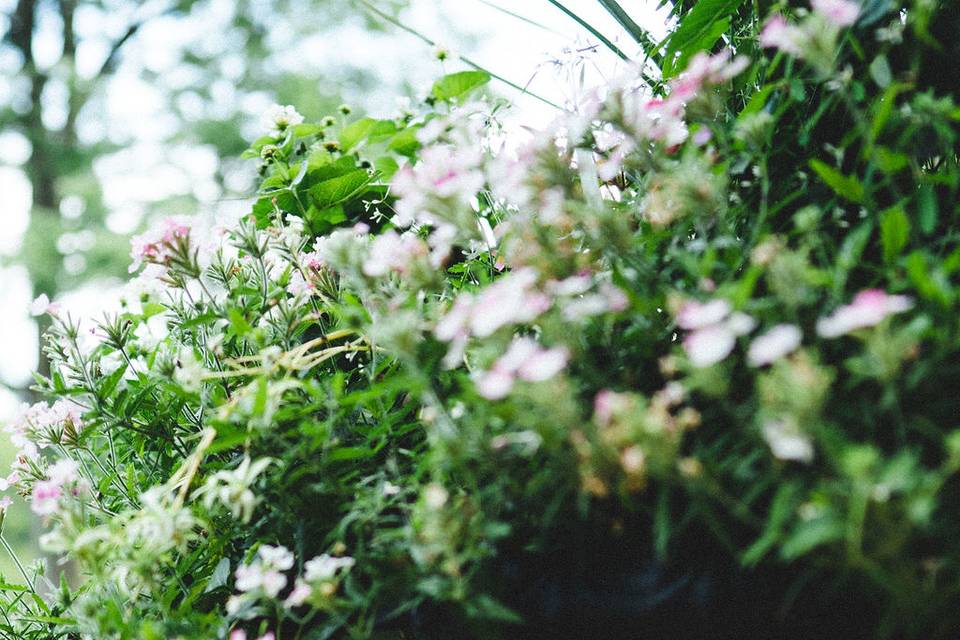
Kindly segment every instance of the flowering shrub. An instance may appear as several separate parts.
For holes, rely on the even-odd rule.
[[[930,24],[957,19],[954,10],[919,1],[900,14],[891,3],[826,0],[766,18],[729,16],[759,29],[727,49],[697,53],[653,96],[635,68],[519,147],[504,146],[499,102],[474,98],[489,77],[474,70],[439,79],[422,111],[388,119],[333,117],[307,124],[291,106],[272,109],[247,156],[259,162],[263,181],[250,215],[220,227],[173,219],[133,241],[133,278],[121,313],[78,322],[44,299],[34,306],[54,322],[47,344],[53,372],[38,385],[54,401],[27,407],[9,428],[21,454],[5,483],[16,488],[50,527],[41,543],[76,564],[79,582],[45,590],[35,569],[4,585],[4,633],[16,638],[244,638],[577,636],[597,627],[629,638],[669,623],[672,635],[697,634],[702,624],[764,636],[955,637],[960,625],[955,606],[960,446],[958,362],[957,87],[927,82],[939,48]]]

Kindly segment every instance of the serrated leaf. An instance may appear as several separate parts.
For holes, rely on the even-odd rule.
[[[374,179],[366,170],[358,169],[345,174],[341,176],[320,182],[309,189],[308,193],[318,209],[326,209],[346,201],[363,190]]]

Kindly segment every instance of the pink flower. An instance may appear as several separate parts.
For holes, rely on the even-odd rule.
[[[800,329],[794,325],[786,324],[780,324],[772,328],[762,335],[754,339],[747,352],[747,360],[749,365],[755,367],[763,366],[771,363],[790,353],[799,347],[802,337]]]
[[[287,292],[295,296],[309,293],[313,291],[314,287],[313,283],[307,281],[299,271],[295,271],[291,274],[290,281],[286,288]]]
[[[420,239],[410,233],[401,235],[391,230],[376,237],[372,244],[368,255],[363,265],[364,274],[373,277],[382,276],[392,271],[403,274],[409,271],[413,259],[427,254],[427,247]]]
[[[12,504],[12,499],[8,496],[4,496],[0,501],[0,513],[5,513]]]
[[[514,340],[506,352],[494,364],[490,371],[481,373],[477,379],[477,389],[481,396],[493,400],[503,398],[510,392],[516,379],[532,382],[541,382],[552,378],[566,366],[569,355],[565,347],[544,349],[532,338],[522,337]]]
[[[483,397],[489,400],[496,400],[501,399],[507,396],[512,388],[514,381],[513,375],[495,369],[479,375],[476,381],[477,392]]]
[[[502,327],[513,324],[530,322],[547,310],[551,303],[548,297],[534,289],[537,279],[537,273],[531,269],[521,269],[505,276],[487,287],[478,295],[470,314],[470,330],[473,335],[479,337],[489,336]]]
[[[241,629],[235,629],[230,633],[229,640],[247,640],[247,635],[245,631]]]
[[[605,389],[597,393],[594,400],[594,420],[599,426],[604,427],[610,425],[615,416],[630,408],[631,404],[629,397],[625,394],[620,393]]]
[[[29,309],[32,316],[38,316],[46,314],[55,315],[59,309],[59,305],[51,302],[46,294],[40,294],[30,305]]]
[[[34,513],[41,516],[49,516],[56,512],[59,507],[59,499],[63,496],[60,484],[50,480],[43,480],[35,483],[33,489],[31,500],[31,508]]]
[[[860,7],[857,3],[846,0],[811,0],[811,5],[814,11],[824,17],[836,26],[841,28],[850,26],[854,24],[860,12]]]
[[[133,261],[128,270],[132,273],[138,270],[144,262],[155,263],[164,263],[169,259],[174,246],[178,240],[189,236],[191,229],[189,225],[185,220],[171,217],[163,220],[160,225],[132,238],[131,243],[131,257]]]
[[[877,325],[887,316],[908,311],[914,306],[911,297],[900,295],[890,295],[879,289],[868,289],[860,292],[855,296],[851,304],[839,307],[834,313],[819,320],[817,324],[817,333],[823,338],[835,338],[849,333],[856,330]]]
[[[258,638],[257,640],[275,640],[275,636],[273,632],[268,632]]]
[[[760,46],[766,48],[776,48],[791,55],[798,56],[802,53],[803,46],[806,40],[806,36],[802,30],[795,26],[788,23],[782,15],[775,15],[766,22],[759,36]]]
[[[717,299],[704,303],[693,301],[686,302],[681,308],[676,318],[677,325],[682,329],[695,330],[715,324],[725,319],[730,313],[732,309],[730,303],[722,299]]]
[[[702,52],[695,55],[682,75],[670,83],[671,89],[670,99],[688,101],[694,97],[703,87],[723,84],[742,72],[749,66],[749,60],[743,56],[739,56],[731,60],[732,53],[730,49],[725,49],[713,56]]]
[[[283,605],[287,608],[291,608],[301,606],[312,593],[310,586],[301,580],[297,579],[295,586],[286,599]]]
[[[683,340],[683,346],[691,363],[698,368],[706,367],[720,362],[729,355],[735,346],[736,338],[735,334],[723,325],[717,324],[695,330]]]

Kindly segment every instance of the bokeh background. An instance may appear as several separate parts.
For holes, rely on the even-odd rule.
[[[253,192],[255,163],[237,158],[248,142],[259,136],[259,116],[270,103],[293,104],[309,121],[330,113],[343,102],[357,112],[389,117],[397,110],[397,97],[420,100],[438,75],[468,67],[460,60],[437,61],[425,39],[436,41],[516,85],[560,106],[573,104],[602,79],[628,71],[618,57],[551,0],[63,0],[0,0],[0,426],[14,415],[20,403],[31,400],[32,370],[43,369],[38,338],[43,329],[28,311],[31,299],[44,292],[74,315],[96,317],[112,303],[128,269],[129,237],[160,217],[186,214],[216,216],[244,211]],[[556,115],[556,109],[508,84],[496,81],[491,87],[514,104],[507,121],[516,130],[541,127]],[[10,508],[2,532],[26,561],[39,557],[35,541],[42,527],[20,501]],[[564,0],[561,6],[599,29],[607,39],[632,54],[637,48],[595,0]],[[667,33],[669,4],[651,0],[619,0],[632,18],[659,39]],[[5,434],[0,434],[0,476],[5,475],[12,453]],[[0,553],[0,574],[13,575],[11,559]]]

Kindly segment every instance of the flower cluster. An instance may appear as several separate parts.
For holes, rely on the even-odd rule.
[[[452,627],[491,637],[542,636],[535,624],[607,628],[610,611],[637,611],[634,586],[621,598],[602,585],[635,585],[676,573],[679,585],[737,584],[795,604],[753,636],[778,638],[840,609],[876,612],[870,631],[956,636],[960,620],[947,598],[960,584],[950,565],[960,513],[951,497],[960,463],[957,398],[943,390],[956,373],[960,292],[956,201],[958,120],[954,97],[889,37],[860,41],[870,22],[847,0],[818,0],[795,20],[770,16],[758,40],[802,60],[749,61],[744,44],[762,18],[744,5],[716,23],[730,26],[729,51],[712,29],[680,52],[679,38],[649,52],[649,63],[596,90],[540,132],[518,134],[500,121],[503,103],[476,97],[489,75],[474,69],[438,79],[427,101],[391,117],[350,118],[350,109],[309,124],[291,107],[273,106],[264,117],[265,135],[243,155],[257,163],[262,180],[248,216],[219,225],[171,218],[134,239],[134,278],[116,314],[78,322],[42,296],[31,311],[49,314],[51,375],[36,386],[50,401],[27,406],[7,428],[20,454],[0,488],[18,491],[48,526],[43,548],[73,560],[84,585],[27,599],[38,578],[24,567],[21,585],[0,585],[0,597],[15,625],[82,637],[294,638],[447,635]],[[882,10],[871,10],[927,55],[934,22]],[[697,588],[710,620],[742,620],[742,601]],[[674,612],[684,586],[645,600]],[[677,3],[681,37],[693,5]],[[630,617],[631,633],[650,623]]]

